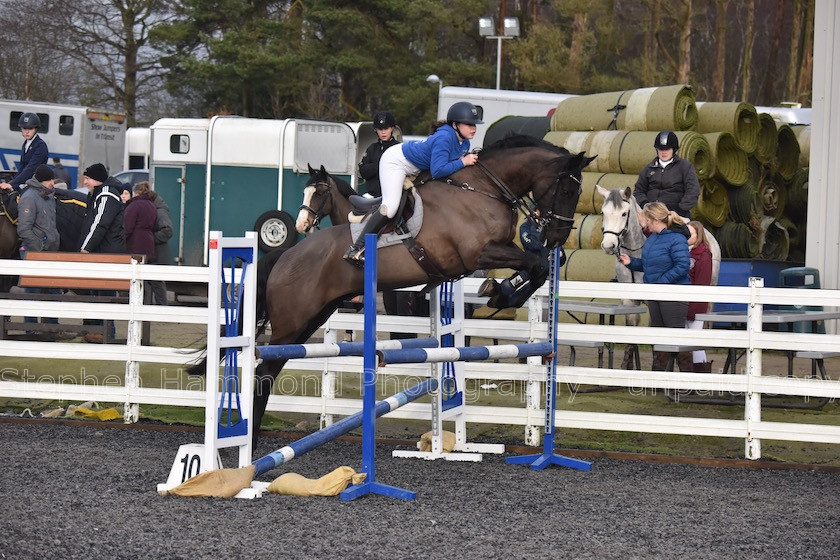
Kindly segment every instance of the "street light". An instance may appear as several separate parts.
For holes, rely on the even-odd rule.
[[[479,19],[479,34],[487,39],[497,39],[497,57],[496,80],[496,90],[500,89],[500,81],[502,50],[502,40],[515,38],[520,36],[520,29],[518,17],[508,17],[504,18],[502,28],[503,35],[498,35],[494,17],[483,17]]]
[[[439,87],[439,97],[440,95],[440,90],[441,92],[443,82],[439,76],[435,74],[430,74],[432,75],[427,76],[426,81],[430,83],[437,83]]]

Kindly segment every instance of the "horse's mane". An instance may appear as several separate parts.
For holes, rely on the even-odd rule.
[[[356,195],[358,194],[347,181],[339,177],[332,175],[327,172],[322,173],[320,170],[311,178],[310,183],[320,181],[326,181],[330,178],[333,180],[339,192],[344,198],[348,198],[352,195]]]
[[[509,133],[501,139],[486,147],[481,152],[480,158],[491,157],[499,153],[510,149],[531,147],[538,148],[543,148],[556,153],[561,156],[567,156],[571,153],[566,149],[539,138],[533,136],[513,133]]]

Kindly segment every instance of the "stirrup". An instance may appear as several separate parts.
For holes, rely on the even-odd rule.
[[[354,244],[352,244],[343,257],[343,259],[357,266],[363,266],[365,261],[364,260],[364,255],[365,247],[363,246],[360,247]]]

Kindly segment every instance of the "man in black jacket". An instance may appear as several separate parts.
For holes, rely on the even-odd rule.
[[[647,202],[661,202],[667,206],[668,210],[674,211],[686,218],[690,218],[690,212],[697,204],[700,192],[698,177],[692,163],[676,155],[679,145],[677,135],[671,131],[662,131],[655,137],[654,146],[658,156],[641,171],[633,193],[642,209]]]
[[[84,170],[83,184],[89,191],[86,211],[79,242],[79,250],[83,253],[125,253],[125,237],[123,219],[123,213],[124,205],[120,197],[124,184],[109,176],[103,164],[98,163],[90,166]]]
[[[381,196],[381,188],[379,178],[379,164],[381,156],[387,148],[399,143],[393,135],[396,125],[395,119],[392,114],[386,111],[381,111],[374,115],[373,124],[379,139],[368,147],[359,165],[360,176],[365,180],[365,185],[368,193],[375,197]]]

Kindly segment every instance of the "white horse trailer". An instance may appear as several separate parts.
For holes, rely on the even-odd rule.
[[[58,157],[71,174],[71,188],[79,186],[79,180],[84,169],[93,163],[102,163],[112,174],[120,171],[122,165],[126,131],[125,115],[117,112],[100,110],[82,106],[64,105],[42,102],[0,100],[0,167],[2,171],[13,172],[18,168],[23,139],[18,126],[19,117],[28,111],[37,114],[41,122],[38,134],[47,143],[50,158]]]
[[[151,132],[150,128],[144,127],[131,127],[126,132],[126,137],[122,168],[123,170],[138,169],[148,169],[150,162],[150,150]]]

